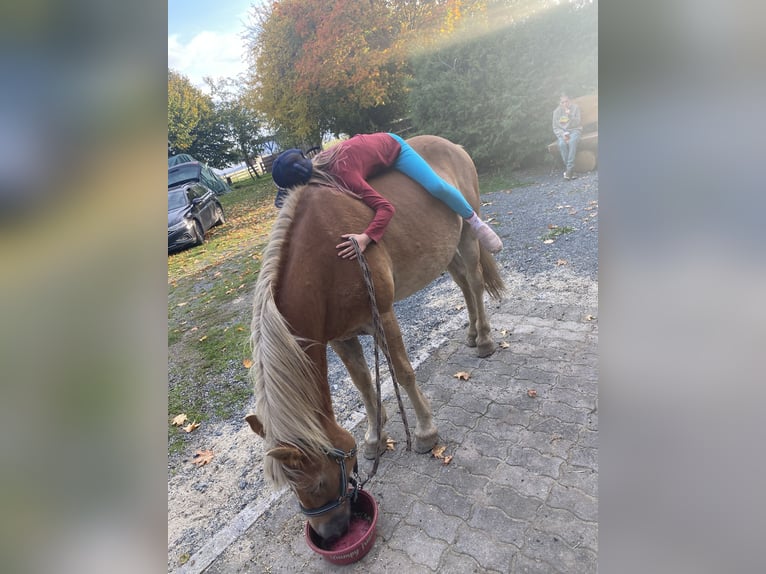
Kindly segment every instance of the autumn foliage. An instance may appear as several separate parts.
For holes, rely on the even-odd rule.
[[[299,142],[318,142],[322,132],[347,133],[369,132],[382,129],[405,113],[406,83],[409,78],[408,55],[413,46],[426,43],[433,33],[444,31],[461,15],[460,0],[417,2],[412,0],[374,1],[346,0],[278,0],[262,8],[252,31],[251,44],[256,71],[250,80],[260,108],[272,121],[274,127],[286,130]]]

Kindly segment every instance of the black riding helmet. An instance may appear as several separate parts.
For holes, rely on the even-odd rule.
[[[278,187],[286,189],[308,182],[312,174],[312,161],[299,149],[289,149],[278,156],[274,162],[272,168],[272,176],[275,183]]]

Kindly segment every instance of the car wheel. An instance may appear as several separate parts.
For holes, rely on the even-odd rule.
[[[216,225],[221,225],[225,223],[225,217],[224,212],[221,206],[220,205],[216,205],[216,217],[217,217],[215,226]]]
[[[205,239],[204,232],[203,228],[201,224],[198,220],[194,220],[194,226],[195,230],[196,240],[195,245],[201,245],[205,243]]]

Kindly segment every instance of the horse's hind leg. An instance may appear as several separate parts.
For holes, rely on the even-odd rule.
[[[491,329],[484,305],[484,283],[479,260],[478,245],[474,238],[461,238],[460,249],[448,267],[448,271],[463,293],[469,318],[469,322],[466,341],[468,346],[477,348],[477,356],[486,357],[494,353],[496,346],[490,335]]]
[[[376,389],[372,381],[362,347],[357,336],[347,340],[339,341],[333,341],[329,344],[341,359],[346,367],[354,384],[361,394],[367,415],[367,429],[365,433],[365,442],[363,450],[363,456],[368,459],[375,459],[376,453],[382,453],[386,448],[386,443],[388,436],[383,429],[387,420],[385,407],[381,406],[381,429],[379,437],[377,426],[377,396]]]
[[[417,385],[415,374],[407,355],[398,322],[392,310],[380,315],[392,363],[392,367],[396,375],[398,383],[405,389],[415,412],[416,418],[415,438],[413,446],[416,452],[422,453],[429,452],[438,442],[438,431],[433,422],[432,412],[430,403]]]

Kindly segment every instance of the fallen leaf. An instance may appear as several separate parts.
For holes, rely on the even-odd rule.
[[[509,333],[510,332],[506,329],[502,329],[500,332],[501,335],[503,336],[507,336]]]
[[[554,240],[552,239],[547,239],[542,242],[545,244],[550,244],[554,243]]]
[[[470,374],[466,372],[461,371],[454,374],[453,377],[457,378],[461,380],[466,380],[466,381],[470,379]]]
[[[499,346],[504,349],[506,349],[510,347],[510,345],[507,341],[503,341],[499,343]]]
[[[547,227],[552,230],[554,229],[558,229],[558,226],[554,224],[549,224]]]
[[[197,331],[199,329],[196,325],[195,327],[192,327],[189,331],[190,333],[193,332]]]
[[[181,425],[188,420],[186,413],[182,413],[173,418],[172,423],[172,425],[176,426],[180,426]]]
[[[235,329],[240,332],[241,332],[245,330],[244,327],[243,327],[240,326]]]
[[[453,459],[453,455],[449,455],[443,458],[443,464],[446,465],[450,464],[451,460]]]
[[[208,337],[209,336],[205,335],[197,340],[200,342],[201,342],[205,341]]]
[[[177,307],[182,307],[188,305],[188,302],[181,302],[177,304]]]
[[[386,448],[387,450],[394,451],[396,442],[395,440],[389,437],[386,442]]]
[[[459,304],[455,306],[455,310],[457,310],[459,311],[463,309],[465,305]]]
[[[195,430],[200,426],[200,423],[199,423],[195,421],[184,427],[183,426],[183,430],[187,433],[190,433]]]
[[[535,398],[537,395],[537,391],[534,389],[528,389],[527,392],[528,396],[532,398]]]
[[[487,206],[492,205],[492,202],[490,201],[486,201],[481,203],[482,206]]]
[[[495,219],[494,217],[490,217],[486,219],[485,218],[485,223],[490,223],[496,220]]]
[[[245,358],[243,361],[243,366],[248,369],[252,367],[253,366],[253,362],[252,359],[248,358]]]
[[[562,259],[558,259],[556,263],[557,266],[560,266],[567,265],[568,262],[567,261]]]
[[[218,272],[214,273],[213,277],[215,278],[220,277],[222,273],[220,271],[216,271]]]
[[[586,321],[592,321],[596,319],[597,318],[592,315],[586,315],[585,318]]]
[[[443,458],[443,454],[447,447],[442,445],[438,445],[432,448],[432,455],[436,458],[442,459]]]
[[[214,455],[213,451],[209,450],[198,450],[193,457],[193,463],[198,466],[203,466],[211,461]]]

